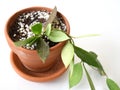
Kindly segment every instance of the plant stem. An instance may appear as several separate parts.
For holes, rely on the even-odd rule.
[[[95,90],[95,88],[92,80],[83,62],[83,66],[88,80],[91,90]]]
[[[77,37],[71,36],[71,37],[75,39],[80,38],[91,37],[96,36],[100,36],[100,34],[85,34],[87,35],[82,35]]]

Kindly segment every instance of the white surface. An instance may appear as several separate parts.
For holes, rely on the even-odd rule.
[[[101,34],[101,36],[88,38],[84,38],[76,40],[76,44],[83,48],[87,50],[91,50],[97,53],[99,57],[98,57],[109,77],[113,78],[120,86],[120,0],[1,0],[0,5],[0,42],[0,55],[1,59],[0,68],[0,90],[69,90],[68,85],[68,72],[67,72],[59,78],[50,82],[40,83],[36,83],[28,81],[22,78],[17,74],[16,73],[11,66],[10,61],[10,50],[5,39],[4,34],[4,27],[7,20],[11,15],[12,14],[16,12],[16,11],[26,7],[33,6],[44,6],[52,8],[56,5],[59,11],[65,15],[69,21],[71,26],[71,35],[76,36],[94,33]],[[96,74],[96,71],[92,70],[89,67],[89,71],[94,82],[96,87],[96,90],[108,90],[108,89],[105,84],[105,79],[98,74]],[[85,78],[85,74],[80,84],[70,90],[90,90],[87,80]]]

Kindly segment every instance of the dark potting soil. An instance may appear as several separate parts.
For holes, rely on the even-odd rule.
[[[31,37],[31,36],[35,36],[34,35],[31,31],[30,27],[32,26],[30,25],[33,25],[39,22],[40,22],[44,25],[49,17],[50,14],[51,13],[44,10],[41,11],[34,11],[23,13],[17,17],[17,18],[14,22],[10,27],[9,34],[12,40],[15,42],[15,41],[24,40]],[[52,23],[52,27],[55,28],[59,28],[61,30],[66,31],[66,26],[61,16],[57,14],[56,18],[55,19]],[[58,43],[55,43],[51,41],[46,37],[48,36],[43,36],[42,38],[48,43],[50,47],[51,47],[57,44]],[[27,46],[29,45],[24,46],[24,48],[34,50],[36,49],[36,42],[35,44],[31,46]]]

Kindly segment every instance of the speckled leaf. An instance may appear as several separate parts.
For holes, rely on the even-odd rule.
[[[72,75],[69,75],[69,87],[71,88],[79,83],[83,75],[83,71],[81,63],[76,63],[78,64],[74,64],[73,71]]]
[[[74,56],[74,50],[73,46],[70,42],[69,40],[62,50],[61,56],[64,64],[67,69],[68,66],[71,62]]]
[[[49,46],[41,37],[38,43],[37,41],[37,51],[39,55],[43,62],[44,63],[49,54]]]
[[[113,79],[108,78],[107,77],[106,82],[110,90],[120,90],[120,88],[117,84],[117,83],[112,80]]]

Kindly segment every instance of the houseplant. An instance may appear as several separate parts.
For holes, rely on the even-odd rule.
[[[32,30],[33,35],[27,38],[23,39],[19,41],[16,41],[12,44],[17,48],[26,48],[24,49],[30,48],[30,50],[33,44],[34,46],[32,47],[36,47],[35,50],[37,50],[39,61],[41,61],[42,64],[46,64],[48,60],[49,56],[51,52],[51,49],[49,54],[49,47],[46,41],[49,41],[55,42],[55,45],[59,45],[62,41],[63,43],[63,48],[60,49],[60,52],[58,56],[57,54],[57,57],[61,57],[59,55],[61,54],[62,61],[64,64],[64,65],[66,69],[69,65],[70,67],[69,80],[69,84],[70,88],[71,88],[80,82],[81,79],[83,74],[83,68],[84,68],[88,81],[90,85],[91,90],[95,90],[95,88],[91,78],[85,66],[85,64],[87,64],[95,68],[99,71],[101,75],[105,75],[106,77],[106,82],[110,90],[120,90],[119,86],[112,80],[108,77],[103,68],[100,62],[98,61],[97,56],[94,52],[91,51],[89,52],[75,45],[73,38],[75,38],[69,35],[69,30],[68,31],[64,31],[57,28],[59,27],[52,27],[52,23],[55,19],[57,11],[56,6],[52,11],[52,12],[49,17],[48,22],[44,23],[46,24],[40,23],[38,22],[30,26],[31,32]],[[40,72],[44,73],[45,71],[50,70],[50,68],[46,70],[39,71],[29,67],[29,65],[23,65],[30,70],[38,73]],[[76,63],[74,61],[74,57],[75,53],[80,59],[80,62]],[[21,58],[18,53],[17,54],[17,50],[12,48],[14,52],[18,55],[18,57],[14,55],[16,58],[17,59],[21,59]],[[25,54],[25,58],[23,60],[27,57],[30,56]],[[23,52],[18,51],[20,54],[23,54]],[[67,25],[65,26],[69,29],[69,25]],[[45,37],[47,37],[47,40],[46,39]],[[66,22],[68,21],[66,20],[65,20]],[[8,26],[7,29],[8,31]],[[19,46],[21,47],[16,47]],[[31,58],[33,57],[32,55]],[[55,47],[54,45],[53,47]],[[57,51],[56,53],[58,53]],[[22,60],[21,62],[23,62]],[[40,67],[39,69],[41,69]],[[10,24],[10,21],[9,22]]]
[[[31,50],[21,47],[15,47],[17,46],[13,43],[16,41],[20,39],[20,37],[26,37],[26,35],[22,35],[26,33],[27,33],[30,28],[29,29],[28,25],[32,26],[33,23],[38,23],[40,20],[40,22],[45,23],[49,23],[45,20],[48,19],[50,13],[52,9],[44,7],[31,7],[19,11],[14,14],[8,21],[6,25],[5,31],[5,35],[9,45],[12,50],[11,57],[12,64],[17,72],[19,74],[23,77],[29,80],[34,81],[47,81],[53,79],[54,77],[58,77],[60,75],[64,72],[66,71],[66,69],[61,61],[60,53],[63,46],[64,46],[65,42],[64,40],[63,42],[56,44],[58,43],[53,43],[49,42],[51,44],[49,44],[51,48],[50,49],[50,54],[44,55],[49,56],[44,64],[42,60],[41,60],[36,50]],[[70,27],[68,22],[66,18],[59,12],[57,12],[57,16],[55,20],[52,25],[54,25],[54,27],[52,28],[58,27],[66,30],[66,34],[67,32],[69,35],[70,29]],[[46,52],[49,53],[49,48],[47,44],[46,43],[46,47],[42,47],[45,49],[46,48],[45,52],[44,50],[42,51],[46,53]],[[47,40],[46,36],[43,36],[43,37],[47,42],[50,40]],[[61,25],[62,23],[62,27],[58,26],[55,26],[60,23]],[[25,29],[21,32],[22,31],[17,29],[19,28],[19,29],[23,28]],[[27,36],[29,36],[32,34],[30,33],[29,32]],[[56,68],[54,64],[58,64],[57,63],[61,65],[56,65]],[[44,41],[43,42],[44,45],[41,46],[45,46]],[[51,20],[49,20],[47,21],[51,22]],[[44,25],[44,27],[46,27],[45,24]],[[23,24],[24,24],[26,25],[23,26]],[[23,62],[20,64],[18,63]],[[32,17],[31,15],[32,13]],[[56,16],[55,14],[54,16]],[[34,16],[34,20],[33,18]],[[38,19],[39,21],[37,21]],[[55,44],[55,46],[53,45]],[[38,48],[40,48],[39,46]],[[39,75],[39,79],[38,77]],[[56,12],[55,13],[56,15]],[[22,23],[22,26],[21,24]],[[24,31],[25,30],[27,31]],[[17,60],[18,59],[20,60]],[[45,73],[42,73],[43,72]],[[47,77],[48,76],[50,77]]]

